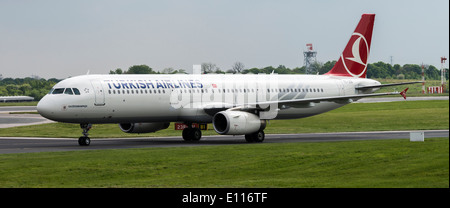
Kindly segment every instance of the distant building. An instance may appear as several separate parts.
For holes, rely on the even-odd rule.
[[[29,102],[34,101],[34,97],[26,96],[0,96],[0,103],[13,102]]]

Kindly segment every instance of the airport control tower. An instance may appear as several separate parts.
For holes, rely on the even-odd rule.
[[[312,69],[311,64],[315,62],[316,62],[316,56],[317,52],[313,50],[313,46],[312,43],[308,43],[307,45],[306,43],[307,49],[307,50],[303,52],[304,56],[304,63],[306,74],[315,74],[316,72]]]

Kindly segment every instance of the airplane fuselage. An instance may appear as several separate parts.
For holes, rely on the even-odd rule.
[[[356,87],[367,86],[381,84],[372,79],[317,75],[283,75],[271,74],[257,75],[209,74],[207,75],[84,75],[66,79],[55,85],[50,93],[41,100],[38,106],[42,115],[52,120],[71,123],[122,123],[167,122],[194,122],[211,123],[215,112],[208,112],[208,108],[225,109],[249,105],[266,101],[277,101],[355,95],[361,93]],[[267,106],[274,114],[267,119],[293,119],[311,116],[335,109],[351,102],[352,100],[345,102],[320,102],[295,105],[294,104]]]

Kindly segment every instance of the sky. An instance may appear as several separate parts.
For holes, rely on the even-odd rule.
[[[155,1],[143,0],[79,0],[75,1],[63,0],[0,0],[0,73],[3,77],[22,78],[34,75],[47,79],[56,78],[60,79],[85,74],[106,74],[117,68],[127,70],[130,66],[145,64],[158,71],[168,68],[192,70],[192,65],[208,62],[216,64],[223,71],[229,70],[236,61],[242,62],[247,68],[285,65],[290,68],[303,67],[303,53],[306,49],[306,44],[311,42],[317,53],[317,61],[324,63],[338,59],[363,13],[376,13],[369,64],[380,61],[397,64],[429,64],[441,69],[440,56],[449,57],[449,0],[321,0],[317,1],[309,0],[192,0],[188,1],[176,0]]]

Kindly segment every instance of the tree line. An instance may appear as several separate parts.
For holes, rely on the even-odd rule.
[[[420,80],[422,77],[422,66],[415,64],[406,64],[402,66],[398,64],[393,65],[386,63],[380,61],[376,63],[368,64],[367,69],[367,78],[378,79],[415,79]],[[297,67],[291,69],[280,64],[277,68],[270,66],[262,68],[254,68],[246,69],[242,70],[241,74],[252,73],[256,74],[259,73],[272,73],[272,72],[280,74],[306,74],[306,67]],[[331,70],[334,65],[335,65],[336,61],[329,61],[325,63],[317,62],[312,63],[310,68],[311,74],[324,74]],[[441,80],[440,74],[441,74],[440,70],[435,67],[431,65],[424,65],[424,75],[426,80]],[[446,73],[446,79],[449,79],[448,73]],[[231,72],[235,71],[228,71]]]
[[[0,96],[17,96],[22,95],[34,97],[38,101],[57,83],[62,80],[52,78],[47,80],[42,78],[4,78],[0,77]],[[368,64],[367,69],[367,77],[374,79],[413,79],[420,80],[422,75],[422,66],[415,64],[406,64],[402,66],[398,64],[392,65],[381,61],[376,63]],[[225,70],[220,69],[216,64],[208,62],[201,65],[201,69],[203,74],[213,73],[254,74],[264,73],[267,74],[273,73],[282,74],[306,74],[306,67],[301,67],[289,68],[283,65],[277,67],[269,66],[261,68],[246,68],[244,64],[238,61],[233,64],[229,69]],[[118,68],[114,70],[110,70],[109,74],[187,74],[186,69],[180,69],[176,70],[172,68],[166,68],[160,71],[156,71],[147,65],[134,65],[125,70]],[[329,71],[337,61],[329,61],[324,63],[318,62],[312,63],[310,70],[315,74],[323,74]],[[424,75],[426,80],[440,80],[440,70],[431,65],[425,65],[425,71]],[[446,80],[450,79],[448,73],[446,73]]]
[[[369,63],[367,67],[367,77],[375,79],[377,78],[388,79],[422,79],[422,66],[415,64],[406,64],[402,66],[398,64],[393,65],[379,61],[381,62]],[[306,70],[305,66],[301,67],[289,68],[283,65],[279,65],[278,67],[269,66],[261,68],[245,68],[245,65],[241,62],[235,62],[229,69],[225,70],[220,69],[216,64],[209,62],[201,64],[201,73],[206,74],[214,73],[218,74],[233,73],[247,74],[251,73],[254,74],[263,73],[268,74],[272,73],[283,74],[306,74]],[[187,74],[186,69],[180,69],[176,70],[172,68],[164,68],[161,72],[155,71],[150,67],[146,65],[135,65],[124,71],[119,68],[115,70],[110,70],[109,74],[175,74],[179,73],[183,74]],[[309,70],[313,74],[324,74],[330,70],[335,65],[336,61],[329,61],[325,63],[317,62],[312,63]],[[424,65],[424,75],[426,80],[440,80],[441,71],[432,65]],[[449,76],[446,72],[446,79],[448,80]]]
[[[62,80],[59,80],[54,78],[46,80],[47,79],[32,78],[28,77],[26,78],[8,78],[0,79],[0,96],[30,96],[35,98],[35,100],[39,100],[48,93],[51,88],[57,83]]]

